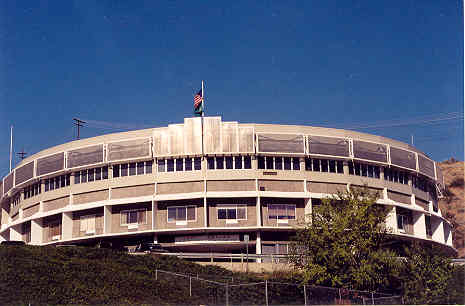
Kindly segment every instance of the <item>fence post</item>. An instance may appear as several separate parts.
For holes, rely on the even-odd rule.
[[[376,305],[374,303],[374,294],[372,291],[371,293],[372,305]]]
[[[192,277],[189,277],[189,292],[191,298],[192,296]]]
[[[304,283],[303,287],[304,293],[304,305],[307,305],[307,297],[306,290],[306,286]]]
[[[226,283],[225,291],[226,301],[226,306],[229,306],[229,302],[228,287],[228,283]]]
[[[268,284],[266,279],[265,281],[265,294],[266,306],[270,305],[268,303]]]
[[[339,297],[339,303],[340,305],[342,301],[341,294],[341,290],[339,287],[338,291]]]
[[[157,281],[158,279],[158,269],[156,269],[155,277]]]

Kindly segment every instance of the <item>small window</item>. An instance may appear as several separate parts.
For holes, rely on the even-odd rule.
[[[81,173],[81,181],[82,183],[86,183],[87,181],[87,170],[82,170]]]
[[[132,176],[136,175],[136,163],[130,163],[129,166],[129,175]]]
[[[167,172],[173,172],[174,170],[174,160],[172,159],[167,159]]]
[[[215,168],[215,161],[214,157],[208,157],[207,160],[207,169],[212,170],[216,169]]]
[[[60,178],[60,183],[61,187],[65,187],[66,185],[66,175],[61,175]]]
[[[192,158],[186,158],[185,161],[185,171],[192,171]]]
[[[145,174],[151,174],[152,172],[152,168],[153,162],[151,159],[150,161],[146,161],[145,164]]]
[[[355,175],[360,176],[361,174],[360,165],[359,163],[355,163],[354,165]]]
[[[58,177],[55,177],[55,189],[57,189],[61,187],[63,186],[60,186],[60,181],[61,183],[60,178],[60,176],[56,176]]]
[[[55,183],[54,178],[50,178],[52,179],[49,179],[49,190],[54,190],[55,188]],[[85,180],[84,182],[86,182]]]
[[[235,165],[235,169],[240,169],[244,168],[242,166],[242,156],[235,156],[234,159]]]
[[[131,210],[121,211],[121,225],[140,224],[146,224],[147,222],[147,218],[146,209],[139,209],[137,210]]]
[[[257,157],[258,169],[265,169],[265,157],[261,156],[259,156]]]
[[[88,172],[88,182],[90,182],[94,181],[94,169],[89,169]]]
[[[251,169],[251,156],[244,156],[244,169]]]
[[[224,169],[224,157],[216,157],[216,169]]]
[[[113,165],[113,177],[115,178],[120,176],[120,166],[118,165]]]
[[[310,158],[305,158],[305,170],[307,171],[311,171],[312,169],[312,163]]]
[[[353,162],[350,161],[348,164],[349,169],[349,173],[350,175],[354,175],[354,167]]]
[[[270,156],[266,156],[268,157],[265,157],[266,163],[266,169],[274,169],[274,158]]]
[[[231,156],[227,156],[225,159],[226,169],[233,169],[233,157]]]
[[[137,175],[143,175],[144,173],[144,162],[137,162]]]
[[[128,176],[128,164],[121,164],[121,176],[123,177]]]
[[[390,178],[390,172],[389,168],[385,167],[384,170],[384,180],[388,181]]]
[[[158,161],[157,159],[158,168],[158,172],[164,172],[166,171],[165,164],[165,160],[163,159],[159,159]]]
[[[380,167],[378,166],[374,166],[374,177],[378,179],[380,178]]]
[[[336,165],[337,169],[337,173],[343,173],[343,162],[341,161],[337,161]]]
[[[200,157],[196,157],[195,159],[194,157],[194,170],[201,170],[201,159]]]
[[[80,172],[75,172],[73,173],[74,177],[74,184],[79,184],[81,183],[80,178]],[[45,180],[46,184],[46,190],[44,191],[48,191],[48,180],[49,179]]]
[[[177,160],[176,158],[176,171],[184,171],[183,166],[184,166],[183,164],[183,160],[182,158],[178,158]]]
[[[246,218],[246,205],[219,205],[217,209],[217,216],[218,220],[245,220]]]
[[[275,157],[275,169],[278,170],[282,170],[283,168],[283,166],[282,157]]]
[[[284,157],[284,170],[291,170],[291,158],[289,157]]]
[[[312,160],[313,164],[313,171],[321,172],[319,171],[321,171],[320,168],[320,160],[318,159],[314,159]]]
[[[101,173],[102,169],[100,168],[96,168],[95,171],[95,180],[101,180]]]
[[[293,157],[292,160],[293,166],[293,170],[295,170],[299,171],[300,169],[300,158],[296,157]]]
[[[371,178],[374,176],[373,171],[373,167],[372,165],[368,165],[368,177],[372,177]]]
[[[321,171],[324,172],[328,172],[328,161],[329,160],[323,159],[321,161]]]
[[[361,164],[361,175],[365,177],[367,177],[367,165],[365,164]]]
[[[195,214],[195,206],[183,206],[179,207],[169,207],[167,208],[168,212],[168,217],[167,215],[168,222],[185,221],[195,221],[196,217]]]
[[[102,178],[104,179],[108,179],[108,166],[106,166],[102,168]]]
[[[334,160],[329,160],[329,172],[334,173],[336,172],[336,161]]]
[[[296,205],[294,204],[269,204],[268,207],[268,213],[269,219],[282,220],[292,220],[296,219]]]

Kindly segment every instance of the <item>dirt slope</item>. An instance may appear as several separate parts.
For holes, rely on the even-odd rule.
[[[439,164],[443,172],[446,188],[445,197],[440,200],[439,204],[442,214],[454,224],[453,244],[459,253],[458,257],[465,257],[465,212],[464,189],[464,162],[456,160],[452,158],[451,159],[440,163]]]

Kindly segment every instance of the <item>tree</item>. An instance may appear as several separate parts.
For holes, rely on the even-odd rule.
[[[389,211],[387,207],[375,204],[379,195],[366,188],[354,188],[330,198],[323,199],[321,205],[313,206],[309,221],[304,223],[302,227],[298,228],[294,241],[291,245],[291,262],[298,268],[303,271],[304,281],[319,285],[361,290],[375,290],[387,287],[398,266],[395,253],[382,246],[387,242],[389,230],[385,227],[385,221]]]
[[[464,302],[463,297],[463,281],[457,285],[457,281],[460,277],[460,270],[458,267],[454,270],[450,260],[447,256],[439,247],[432,245],[421,245],[417,243],[410,247],[405,249],[406,256],[402,268],[402,287],[404,302],[408,304],[443,304],[456,303],[461,304]],[[456,286],[461,288],[457,290]],[[461,276],[462,281],[464,276]]]

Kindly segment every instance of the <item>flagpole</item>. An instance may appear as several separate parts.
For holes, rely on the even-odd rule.
[[[204,151],[204,114],[204,100],[205,102],[204,95],[204,82],[202,79],[201,84],[202,102],[201,121],[201,130],[202,148],[202,159],[203,161]]]

